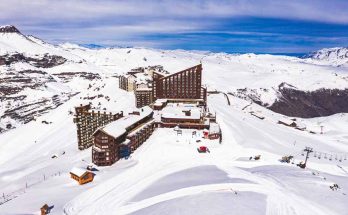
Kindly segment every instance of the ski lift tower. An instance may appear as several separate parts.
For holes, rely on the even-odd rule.
[[[301,168],[305,168],[307,163],[308,157],[309,159],[309,154],[313,152],[313,148],[307,147],[303,150],[306,152],[306,158],[304,163],[301,167]]]

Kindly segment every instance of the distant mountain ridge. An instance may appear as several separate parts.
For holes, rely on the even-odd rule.
[[[326,48],[316,51],[304,56],[303,58],[307,59],[311,59],[315,61],[319,61],[328,63],[334,66],[340,66],[347,65],[348,67],[348,47],[335,47],[333,48]]]
[[[217,53],[205,51],[173,50],[164,50],[147,48],[119,47],[99,47],[92,44],[86,45],[67,43],[55,45],[34,36],[22,34],[15,26],[9,26],[0,27],[0,99],[0,132],[8,130],[35,119],[64,103],[78,93],[81,98],[85,98],[86,102],[93,98],[102,98],[98,91],[109,78],[114,78],[134,68],[155,65],[161,65],[170,72],[175,72],[202,63],[204,69],[203,82],[211,92],[223,92],[245,100],[252,101],[281,114],[294,116],[307,117],[329,115],[339,112],[348,112],[348,107],[345,102],[348,97],[346,89],[348,85],[348,76],[344,68],[339,69],[335,66],[341,66],[346,58],[345,49],[326,49],[305,58],[301,58],[282,55],[262,54],[239,54]],[[317,98],[326,99],[319,104]],[[117,82],[115,78],[115,90],[117,90]]]

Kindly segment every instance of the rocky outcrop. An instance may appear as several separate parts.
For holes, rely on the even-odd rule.
[[[280,97],[270,106],[268,108],[273,111],[281,114],[293,117],[310,118],[315,117],[326,116],[338,113],[348,113],[348,88],[343,90],[335,89],[321,89],[314,91],[302,91],[297,89],[281,87],[279,89]]]
[[[343,47],[339,47],[335,48],[330,48],[322,49],[304,56],[303,58],[310,58],[320,60],[329,60],[330,58],[333,59],[348,59],[348,46],[347,48]]]
[[[63,64],[68,60],[60,56],[55,55],[51,55],[45,54],[44,56],[35,58],[31,57],[28,57],[20,53],[16,53],[14,54],[8,54],[1,56],[0,57],[0,64],[1,64],[10,65],[14,63],[20,62],[24,62],[28,63],[33,66],[40,68],[49,68]]]
[[[0,74],[0,95],[4,95],[4,97],[15,94],[27,88],[34,89],[38,89],[44,87],[46,83],[53,82],[55,82],[54,78],[50,75],[45,72],[38,70],[24,70],[22,71],[17,72],[9,71],[4,71],[4,72]]]
[[[328,48],[322,49],[304,56],[303,58],[306,59],[314,60],[313,62],[325,63],[325,64],[339,67],[344,66],[348,66],[348,47],[338,47],[334,48]]]
[[[20,33],[20,32],[16,27],[11,25],[6,25],[8,26],[0,26],[0,33]]]
[[[98,73],[80,72],[63,72],[61,73],[56,73],[52,75],[54,75],[61,79],[64,83],[67,82],[76,77],[83,78],[87,80],[90,80],[101,79],[100,75]]]

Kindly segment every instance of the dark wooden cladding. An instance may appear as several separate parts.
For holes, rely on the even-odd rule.
[[[119,119],[123,116],[123,112],[117,113],[115,114],[97,111],[91,110],[91,105],[82,105],[78,107],[75,107],[75,116],[73,120],[77,127],[78,148],[81,150],[88,148],[93,145],[93,139],[92,134],[101,126],[103,126],[111,122]]]
[[[153,80],[153,97],[156,99],[166,98],[167,99],[205,99],[201,92],[202,88],[201,84],[202,80],[202,66],[200,63],[199,65],[192,67],[174,74],[164,77],[154,73]]]
[[[92,149],[92,157],[93,163],[99,166],[106,166],[111,165],[117,161],[119,159],[118,154],[118,147],[117,143],[125,138],[122,136],[116,139],[100,130],[98,130],[94,135],[94,146]]]
[[[127,90],[127,78],[124,76],[120,76],[119,79],[119,88],[124,89],[122,90]]]
[[[139,108],[150,105],[152,102],[152,91],[151,89],[145,90],[141,89],[137,89],[135,92],[135,97],[136,107]]]
[[[154,122],[152,119],[153,114],[152,114],[126,128],[126,133],[120,136],[115,137],[104,132],[102,128],[99,128],[93,135],[94,143],[92,149],[92,162],[98,166],[109,166],[113,164],[121,158],[122,158],[120,152],[123,147],[129,147],[131,151],[135,150],[143,143],[149,138],[154,130]],[[128,145],[124,145],[124,143],[127,139],[130,141]],[[136,114],[135,112],[131,114]]]

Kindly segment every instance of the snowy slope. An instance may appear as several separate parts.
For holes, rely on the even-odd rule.
[[[336,67],[293,57],[249,54],[237,55],[179,50],[161,50],[141,48],[118,48],[90,49],[72,44],[52,45],[32,36],[25,36],[17,32],[0,33],[0,56],[18,54],[41,60],[45,55],[56,55],[68,60],[64,63],[44,68],[30,62],[20,61],[0,66],[2,85],[20,91],[9,94],[3,91],[0,109],[1,117],[7,111],[12,111],[13,116],[35,116],[23,126],[21,120],[9,117],[0,119],[0,127],[12,123],[16,128],[0,134],[0,196],[0,214],[39,214],[40,207],[46,203],[54,207],[51,214],[231,214],[231,210],[238,214],[347,214],[348,174],[348,163],[345,159],[348,153],[348,114],[342,114],[310,119],[296,118],[297,122],[307,128],[303,131],[281,125],[276,122],[287,117],[250,102],[249,96],[258,97],[263,103],[272,104],[279,96],[278,86],[285,82],[288,87],[305,91],[313,91],[321,88],[334,89],[345,89],[348,85],[348,73],[345,67]],[[134,94],[118,89],[118,80],[115,76],[140,66],[161,65],[169,72],[176,72],[201,62],[203,66],[203,83],[211,91],[223,92],[208,96],[209,108],[216,112],[223,134],[223,142],[209,141],[195,142],[202,137],[192,137],[190,130],[185,131],[183,136],[178,138],[172,129],[159,129],[127,160],[122,160],[110,167],[99,168],[94,181],[81,187],[69,177],[69,172],[73,166],[86,166],[91,160],[91,150],[78,151],[75,126],[72,121],[71,111],[77,105],[91,102],[95,108],[126,112],[135,107]],[[309,160],[308,169],[302,170],[292,164],[284,164],[277,161],[284,155],[294,155],[296,164],[304,159],[301,153],[305,146],[313,147],[314,151]],[[198,154],[196,148],[203,144],[210,148],[211,154]],[[341,188],[334,192],[328,187],[336,182]],[[250,156],[261,155],[261,161],[248,160]],[[264,120],[254,117],[250,112],[265,116]],[[230,107],[224,93],[229,93]],[[47,102],[27,106],[43,100]]]
[[[202,62],[204,66],[203,83],[208,86],[208,90],[216,90],[234,94],[247,99],[253,98],[266,106],[271,106],[275,101],[280,99],[279,86],[284,83],[288,86],[301,91],[314,91],[321,88],[332,89],[345,89],[348,85],[347,67],[338,68],[324,65],[318,65],[310,60],[305,60],[294,57],[250,54],[234,55],[223,53],[197,52],[178,50],[169,51],[143,48],[115,48],[91,49],[68,43],[57,46],[52,45],[32,36],[26,36],[17,32],[13,33],[0,33],[0,53],[21,53],[25,56],[30,56],[39,59],[44,58],[45,54],[49,56],[59,56],[68,61],[61,64],[47,68],[34,68],[30,62],[13,63],[9,66],[0,66],[0,70],[6,70],[11,73],[27,69],[44,71],[51,75],[59,82],[59,73],[71,76],[73,75],[65,73],[79,73],[84,72],[102,75],[109,75],[122,74],[136,67],[154,65],[161,65],[170,72],[176,72]],[[77,85],[69,85],[73,92],[80,92]]]
[[[241,110],[249,103],[234,97],[230,97],[234,105],[228,106],[224,95],[209,96],[210,108],[216,110],[223,134],[223,141],[221,145],[216,141],[196,143],[197,136],[192,139],[190,130],[185,131],[183,137],[178,137],[172,129],[159,129],[127,160],[122,160],[111,167],[99,168],[94,182],[80,187],[69,178],[68,172],[74,166],[86,166],[90,161],[91,150],[79,152],[76,148],[75,129],[68,111],[81,101],[73,99],[42,118],[54,122],[46,126],[33,122],[1,135],[0,142],[7,142],[0,148],[1,156],[1,191],[7,193],[14,190],[22,189],[14,199],[0,206],[0,213],[16,213],[35,214],[43,203],[55,206],[51,214],[90,214],[149,214],[191,214],[195,211],[201,214],[228,214],[232,209],[238,214],[345,214],[348,188],[347,178],[348,161],[321,159],[310,157],[308,169],[302,170],[294,165],[281,163],[277,160],[287,154],[294,154],[296,163],[302,160],[301,151],[305,146],[311,146],[318,152],[329,152],[339,156],[348,154],[347,115],[339,115],[319,120],[328,130],[322,135],[297,130],[275,123],[281,116],[254,104],[247,109]],[[118,99],[116,103],[101,102],[107,107],[115,110],[130,107],[133,99],[128,93],[113,88],[112,78],[107,84],[103,93]],[[211,154],[198,154],[195,148],[202,144],[206,145],[210,148]],[[302,120],[308,127],[320,129],[315,120]],[[261,120],[249,114],[250,109],[266,116],[266,120]],[[249,161],[249,156],[261,154],[261,161]],[[334,192],[328,187],[336,182],[342,188]],[[32,134],[18,137],[19,134],[26,134],[25,130],[30,130]],[[58,155],[58,159],[52,159],[51,155]],[[23,192],[26,182],[30,186]],[[178,208],[189,207],[183,212]],[[216,197],[220,201],[213,201]],[[16,207],[19,203],[22,207]]]
[[[328,48],[322,49],[305,56],[305,58],[309,58],[306,61],[318,64],[327,65],[338,66],[342,66],[347,67],[348,65],[348,48],[346,47],[337,47],[333,48]]]

